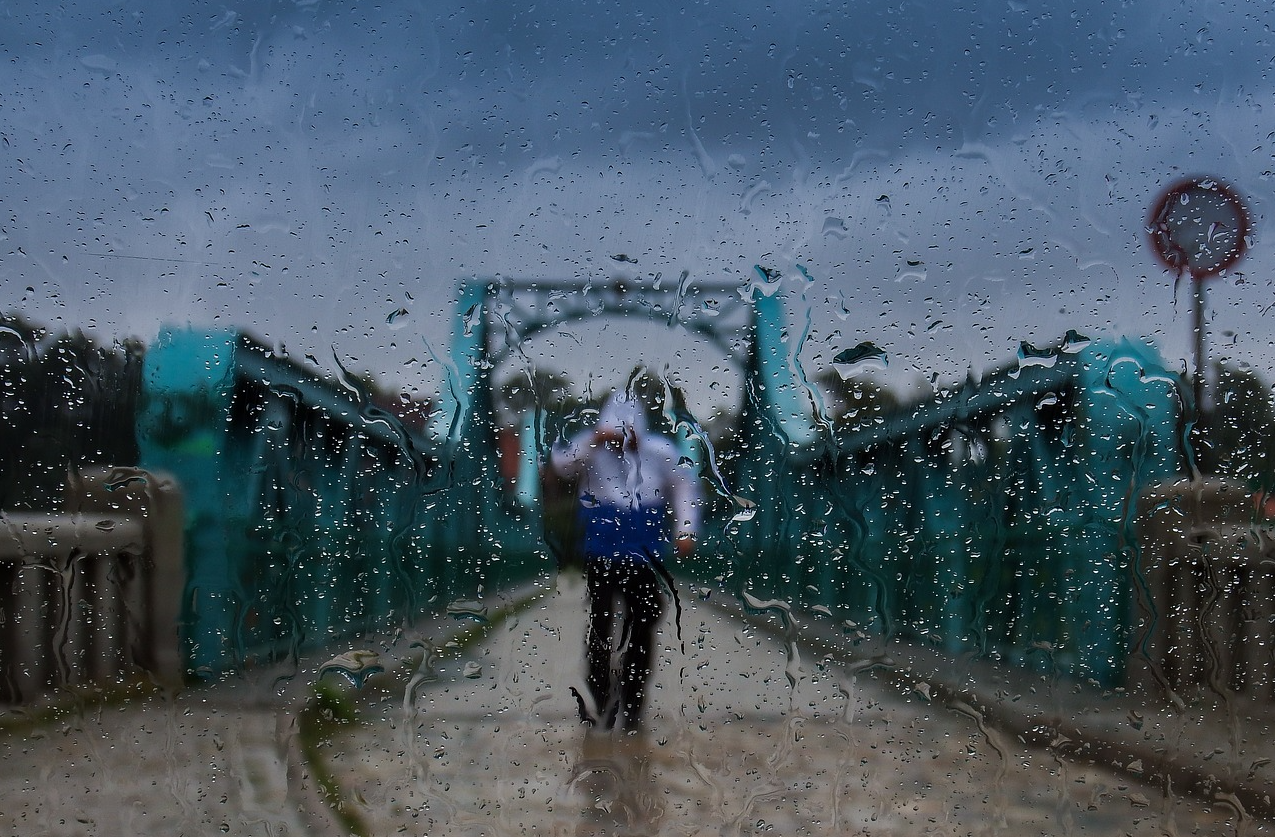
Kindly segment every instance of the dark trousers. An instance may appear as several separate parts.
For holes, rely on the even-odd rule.
[[[591,558],[586,564],[586,578],[590,612],[586,654],[588,667],[587,684],[602,720],[609,728],[618,719],[625,730],[635,728],[638,724],[653,666],[655,633],[665,605],[661,578],[650,564]],[[613,638],[617,615],[623,618],[618,647]],[[613,669],[612,660],[618,650],[618,665]]]

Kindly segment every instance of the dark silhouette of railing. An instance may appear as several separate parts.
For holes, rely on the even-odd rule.
[[[1264,497],[1241,486],[1197,478],[1153,487],[1141,498],[1138,521],[1140,558],[1134,580],[1135,631],[1129,657],[1129,686],[1167,688],[1180,695],[1208,691],[1218,698],[1241,695],[1264,701],[1275,700],[1275,526]]]
[[[901,637],[930,643],[952,654],[984,655],[1112,685],[1121,682],[1132,629],[1132,573],[1138,559],[1133,525],[1137,495],[1148,486],[1182,471],[1179,438],[1179,384],[1148,347],[1129,342],[1097,343],[1074,338],[1048,351],[1027,353],[1021,362],[859,429],[847,429],[809,448],[803,460],[771,444],[770,453],[751,459],[738,491],[746,495],[757,486],[779,486],[777,505],[758,508],[750,521],[725,527],[735,556],[708,568],[707,578],[732,573],[756,594],[837,615],[851,636]]]
[[[62,511],[0,511],[0,703],[22,703],[67,687],[130,683],[137,680],[168,687],[181,684],[183,667],[176,629],[184,579],[182,538],[183,516],[180,492],[171,479],[134,468],[88,468],[70,473]]]

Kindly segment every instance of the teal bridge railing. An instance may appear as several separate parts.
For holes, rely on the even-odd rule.
[[[204,678],[228,669],[276,661],[365,632],[393,629],[421,613],[438,611],[523,579],[533,571],[530,538],[517,532],[526,527],[479,502],[496,482],[491,458],[471,453],[469,439],[440,444],[375,402],[361,383],[347,375],[330,382],[242,333],[185,329],[165,331],[146,357],[144,408],[137,425],[143,467],[176,476],[182,486],[187,514],[185,557],[187,578],[182,601],[182,641],[189,677]]]
[[[786,451],[763,432],[753,433],[768,449],[747,461],[739,492],[768,495],[746,525],[724,527],[732,544],[705,576],[741,575],[755,597],[777,599],[836,616],[852,636],[900,636],[928,642],[952,655],[990,655],[1029,667],[1080,676],[1108,686],[1121,682],[1134,621],[1133,593],[1141,564],[1135,524],[1137,498],[1146,486],[1176,476],[1183,470],[1180,380],[1166,371],[1152,348],[1125,340],[1099,343],[1075,340],[1036,356],[1037,364],[1010,366],[934,399],[899,411],[872,428],[839,432],[799,451]]]
[[[405,424],[344,371],[329,381],[240,333],[168,330],[146,355],[145,396],[138,434],[143,467],[173,473],[185,487],[188,520],[182,636],[191,677],[275,659],[373,630],[392,629],[425,613],[473,615],[476,599],[554,571],[555,560],[545,546],[538,507],[511,504],[498,466],[491,372],[501,363],[534,363],[521,353],[530,334],[571,320],[608,314],[641,317],[687,328],[722,347],[744,373],[737,461],[716,468],[692,415],[673,415],[686,450],[705,466],[710,521],[697,556],[678,572],[748,600],[775,600],[838,620],[850,636],[900,636],[927,641],[949,652],[987,654],[1113,684],[1120,679],[1129,640],[1131,579],[1139,557],[1132,527],[1135,499],[1144,486],[1181,472],[1181,383],[1145,344],[1071,339],[865,429],[835,431],[810,419],[811,392],[800,373],[779,297],[763,287],[694,286],[684,277],[662,289],[476,280],[463,285],[442,397],[433,430]],[[536,410],[524,454],[530,465],[575,419]]]

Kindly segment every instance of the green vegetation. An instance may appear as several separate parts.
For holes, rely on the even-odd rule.
[[[1242,483],[1257,491],[1268,493],[1275,491],[1275,403],[1271,389],[1253,370],[1217,364],[1210,408],[1199,432],[1197,447],[1198,464],[1202,473]]]

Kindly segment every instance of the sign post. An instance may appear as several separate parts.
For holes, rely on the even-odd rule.
[[[1238,194],[1221,181],[1211,177],[1195,177],[1180,181],[1167,189],[1152,207],[1147,227],[1153,249],[1162,262],[1180,278],[1188,273],[1192,281],[1194,301],[1193,309],[1194,369],[1193,382],[1194,407],[1197,418],[1206,415],[1204,379],[1206,372],[1204,325],[1206,296],[1204,281],[1218,275],[1240,260],[1248,246],[1249,224],[1247,211]]]

